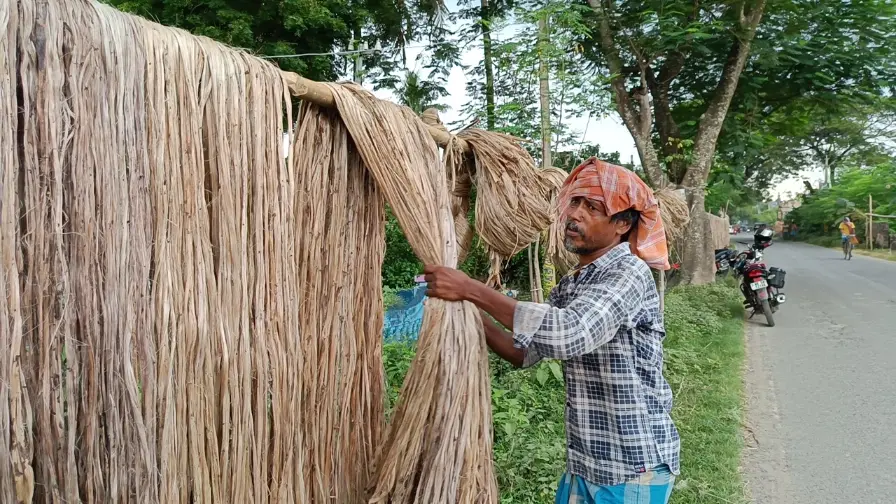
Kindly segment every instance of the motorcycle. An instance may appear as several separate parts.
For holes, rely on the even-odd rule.
[[[745,298],[744,306],[752,309],[751,318],[757,313],[762,312],[769,326],[775,327],[774,314],[786,300],[785,294],[780,290],[784,288],[786,274],[784,270],[775,267],[767,268],[766,264],[761,262],[763,250],[771,245],[773,233],[768,229],[764,229],[757,232],[754,236],[754,242],[747,251],[738,254],[735,269],[736,274],[742,275],[741,290]]]
[[[749,265],[759,262],[763,259],[763,252],[767,245],[753,243],[747,250],[736,253],[737,254],[730,258],[730,269],[737,278],[741,277],[744,273],[745,268]]]
[[[737,252],[735,249],[727,248],[715,250],[716,275],[719,277],[725,277],[730,273],[733,265],[734,265]]]

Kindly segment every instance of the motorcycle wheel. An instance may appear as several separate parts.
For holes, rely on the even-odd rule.
[[[761,307],[762,311],[765,316],[767,321],[767,325],[770,327],[775,327],[775,322],[774,318],[773,313],[768,300],[761,300]]]

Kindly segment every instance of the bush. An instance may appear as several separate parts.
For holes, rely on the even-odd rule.
[[[743,503],[742,485],[739,477],[741,408],[741,369],[743,358],[743,310],[739,292],[729,282],[704,286],[676,288],[666,295],[665,318],[668,336],[665,342],[665,374],[675,394],[674,418],[683,438],[682,469],[673,497],[674,503],[719,502]],[[494,457],[502,504],[537,503],[551,502],[559,479],[565,468],[565,393],[560,364],[551,360],[528,370],[517,370],[492,355],[491,360],[495,450]],[[401,343],[383,345],[390,412],[393,407],[414,352],[413,346]]]

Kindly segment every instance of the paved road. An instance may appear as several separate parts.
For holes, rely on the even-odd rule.
[[[896,502],[896,262],[857,256],[847,263],[836,251],[807,245],[777,242],[765,253],[766,264],[783,267],[787,272],[786,288],[787,302],[776,315],[777,327],[767,328],[760,314],[747,324],[748,356],[747,386],[748,412],[745,465],[748,487],[756,504],[871,504]]]

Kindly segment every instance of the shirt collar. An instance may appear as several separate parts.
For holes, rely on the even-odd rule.
[[[591,262],[583,266],[574,268],[570,271],[569,275],[574,275],[578,272],[583,272],[596,270],[599,271],[614,263],[620,258],[631,254],[630,244],[627,242],[623,242],[608,251],[603,255]]]

